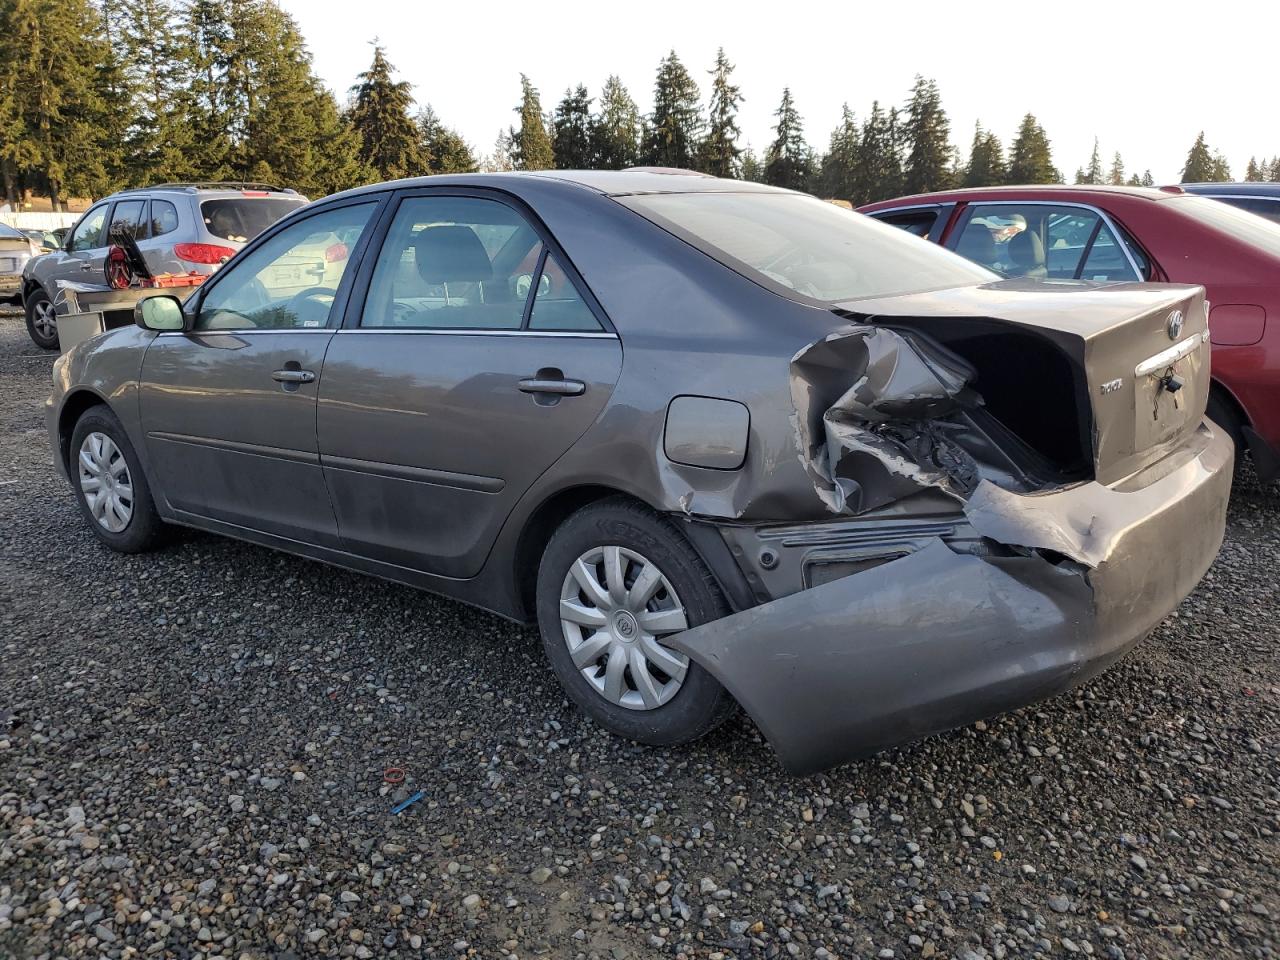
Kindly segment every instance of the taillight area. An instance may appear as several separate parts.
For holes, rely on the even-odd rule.
[[[236,253],[236,249],[220,245],[201,243],[179,243],[174,245],[174,253],[180,259],[186,262],[201,264],[220,264],[225,262]]]

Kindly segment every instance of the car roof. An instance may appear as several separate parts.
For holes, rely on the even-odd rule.
[[[1181,184],[1181,189],[1187,192],[1199,195],[1222,196],[1247,196],[1280,197],[1280,182],[1206,182]]]
[[[425,186],[483,186],[520,192],[521,187],[533,182],[564,184],[567,188],[583,189],[605,196],[621,196],[682,193],[731,193],[787,194],[796,192],[749,181],[717,178],[704,174],[672,168],[631,168],[617,171],[573,170],[522,171],[463,174],[449,174],[410,178],[366,185],[333,196],[345,197],[392,188],[398,189]]]
[[[104,199],[112,199],[160,193],[198,195],[204,197],[243,196],[247,193],[259,194],[264,193],[284,199],[293,199],[306,200],[297,191],[268,184],[252,182],[188,182],[164,183],[121,190]]]
[[[1175,188],[1165,188],[1101,185],[1040,184],[1036,185],[1014,185],[965,188],[906,196],[864,205],[870,207],[902,206],[950,201],[981,199],[1015,199],[1021,197],[1047,195],[1081,199],[1089,197],[1122,195],[1135,198],[1159,201],[1180,195],[1182,191]]]

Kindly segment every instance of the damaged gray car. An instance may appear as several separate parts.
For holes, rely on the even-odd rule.
[[[137,324],[82,343],[57,361],[47,415],[52,449],[91,530],[108,546],[133,553],[158,545],[172,524],[197,527],[445,594],[522,622],[537,621],[550,664],[571,699],[609,731],[650,745],[689,742],[744,708],[793,772],[806,772],[1054,695],[1102,670],[1138,642],[1196,586],[1221,544],[1234,454],[1228,436],[1205,418],[1209,346],[1203,290],[1192,286],[1009,282],[930,243],[810,197],[745,182],[642,171],[442,176],[364,187],[307,206],[270,228],[184,302],[161,294],[138,304]],[[324,250],[325,271],[299,270],[299,251]]]

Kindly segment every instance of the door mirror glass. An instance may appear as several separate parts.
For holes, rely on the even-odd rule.
[[[178,298],[167,295],[155,295],[141,300],[136,303],[134,310],[135,323],[144,329],[158,332],[165,331],[181,331],[186,327],[182,304]]]

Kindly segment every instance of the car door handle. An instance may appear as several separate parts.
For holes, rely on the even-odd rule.
[[[278,382],[295,384],[310,383],[316,381],[316,375],[313,371],[296,369],[280,369],[272,373],[272,379]]]
[[[534,377],[521,379],[518,383],[518,389],[522,392],[533,394],[545,394],[561,396],[581,396],[585,391],[585,384],[580,381],[565,379],[551,379]]]
[[[94,269],[92,262],[83,262],[80,269],[84,272],[88,272]]]

